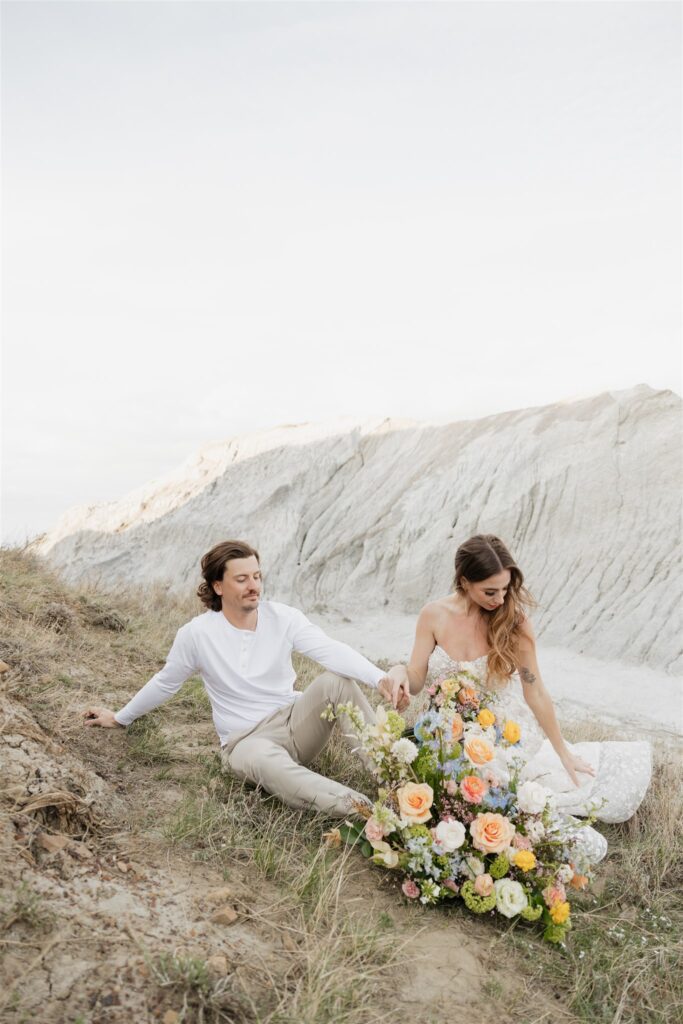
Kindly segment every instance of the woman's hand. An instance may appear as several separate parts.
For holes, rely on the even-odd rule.
[[[400,712],[404,711],[410,703],[410,686],[406,667],[402,665],[397,665],[392,667],[384,678],[378,683],[378,691],[382,697]]]
[[[595,776],[595,770],[590,764],[568,750],[561,758],[562,763],[574,785],[578,787],[582,784],[578,778],[577,772]]]

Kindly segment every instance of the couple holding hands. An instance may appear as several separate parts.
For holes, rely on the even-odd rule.
[[[351,701],[370,724],[376,717],[358,682],[375,689],[399,711],[405,710],[413,696],[445,674],[466,670],[494,695],[500,711],[523,725],[519,755],[524,759],[524,779],[540,781],[555,794],[557,809],[569,816],[585,816],[597,805],[597,818],[610,822],[626,820],[634,813],[646,792],[651,772],[650,745],[645,742],[566,743],[538,667],[534,634],[527,612],[534,602],[524,585],[523,575],[502,540],[492,535],[476,535],[456,551],[453,593],[427,604],[419,615],[410,662],[384,672],[346,644],[334,640],[296,608],[261,599],[262,577],[258,552],[245,542],[228,540],[215,546],[200,560],[203,580],[197,594],[207,609],[179,629],[165,664],[119,712],[93,706],[83,711],[86,726],[123,727],[171,698],[191,675],[199,674],[204,682],[221,746],[222,763],[235,777],[261,787],[294,808],[309,808],[338,818],[352,814],[356,803],[367,803],[367,797],[307,767],[325,746],[334,724],[321,714]],[[302,692],[294,691],[296,675],[290,658],[295,649],[327,669]],[[581,828],[586,855],[594,864],[605,856],[607,846],[604,837],[592,827]],[[339,716],[344,735],[351,731],[342,712]]]

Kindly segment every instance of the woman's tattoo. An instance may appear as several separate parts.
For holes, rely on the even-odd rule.
[[[525,684],[532,685],[536,681],[536,677],[534,673],[524,666],[519,667],[519,673],[522,680]]]

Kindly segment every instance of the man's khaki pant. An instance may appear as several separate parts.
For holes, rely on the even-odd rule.
[[[321,718],[321,714],[330,703],[335,711],[338,705],[351,701],[358,707],[367,722],[375,723],[374,713],[356,681],[324,671],[293,704],[274,712],[255,726],[231,737],[221,750],[222,763],[238,778],[256,785],[277,796],[291,807],[313,809],[332,816],[345,817],[353,810],[353,801],[368,803],[367,798],[346,786],[312,771],[306,766],[315,759],[329,740],[334,724]],[[348,719],[343,713],[338,719],[340,728],[352,749],[359,746]]]

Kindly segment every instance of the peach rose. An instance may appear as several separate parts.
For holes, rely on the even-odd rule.
[[[460,792],[466,801],[475,804],[480,804],[488,791],[488,785],[483,780],[476,776],[472,775],[468,775],[463,778],[460,783]]]
[[[545,903],[549,908],[555,905],[566,901],[566,890],[561,882],[556,882],[555,884],[547,886],[542,892]]]
[[[520,740],[521,734],[521,730],[519,724],[509,719],[505,724],[503,731],[503,738],[510,744],[515,744]]]
[[[480,767],[494,759],[494,750],[491,744],[487,740],[482,737],[474,735],[465,740],[464,747],[465,754],[473,765]]]
[[[458,693],[457,698],[458,702],[463,705],[469,705],[476,708],[479,704],[479,699],[476,690],[471,687],[462,687]]]
[[[452,723],[452,727],[451,739],[455,742],[459,741],[462,738],[464,730],[464,722],[461,715],[456,712],[453,716]]]
[[[495,714],[486,707],[479,712],[477,719],[478,723],[484,728],[488,728],[494,724],[496,719]]]
[[[474,888],[478,895],[485,897],[491,895],[494,889],[494,884],[492,876],[487,872],[476,877],[474,884]]]
[[[425,783],[415,783],[409,782],[397,790],[397,797],[401,816],[411,824],[420,824],[426,822],[431,816],[431,808],[434,796],[431,786]]]
[[[477,816],[470,825],[469,829],[474,847],[484,853],[496,854],[508,849],[513,839],[515,831],[514,825],[504,816],[497,813],[486,812]]]

